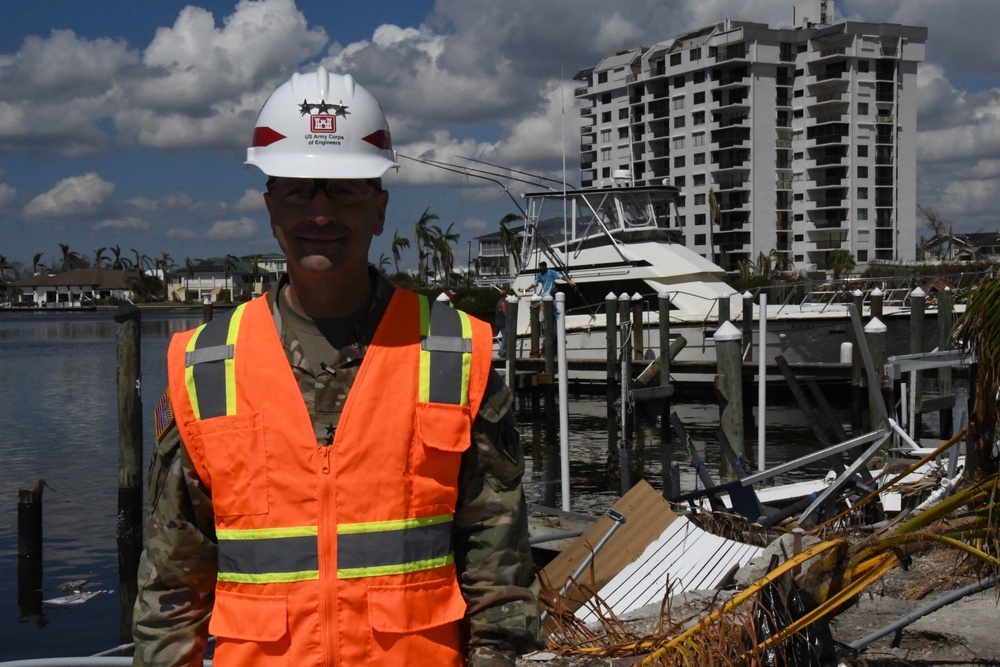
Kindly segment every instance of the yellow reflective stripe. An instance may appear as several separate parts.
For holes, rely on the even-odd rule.
[[[430,351],[420,349],[419,374],[419,402],[429,402],[430,388]],[[428,336],[430,332],[430,307],[428,297],[424,295],[418,295],[420,315],[420,335],[422,340]]]
[[[195,419],[199,421],[201,417],[194,378],[194,367],[185,365],[185,384]],[[206,325],[204,323],[195,330],[186,347],[185,352],[188,353],[194,351],[198,337]]]
[[[226,415],[235,415],[237,410],[236,389],[236,363],[235,352],[239,349],[236,345],[241,319],[248,302],[247,302],[236,308],[231,318],[227,335],[227,344],[233,345],[234,352],[232,358],[225,359],[226,405]]]
[[[319,570],[308,570],[310,571],[278,573],[258,574],[251,574],[227,572],[222,572],[218,573],[217,579],[221,581],[240,583],[258,584],[277,583],[292,583],[302,581],[318,580],[319,576]]]
[[[451,522],[454,516],[450,514],[438,515],[438,516],[364,523],[341,524],[337,526],[337,533],[341,535],[381,532],[423,527]]]
[[[377,576],[383,576],[409,573],[446,566],[454,562],[454,553],[449,553],[446,557],[412,562],[395,565],[359,568],[338,569],[337,575],[339,579],[346,579]]]
[[[469,403],[469,386],[471,374],[472,353],[463,353],[462,362],[462,380],[461,395],[462,405],[466,407]],[[472,328],[467,314],[463,311],[459,311],[462,328],[462,335],[463,339],[472,340]]]
[[[221,540],[244,540],[314,536],[318,535],[318,530],[317,526],[303,526],[299,527],[287,527],[239,530],[233,529],[216,529],[217,538]]]

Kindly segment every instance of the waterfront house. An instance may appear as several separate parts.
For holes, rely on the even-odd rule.
[[[135,275],[125,271],[93,268],[81,268],[54,274],[39,274],[11,282],[10,287],[12,291],[11,307],[16,308],[35,308],[58,309],[92,308],[97,305],[113,304],[123,299],[132,299],[132,293],[130,281]]]
[[[283,254],[271,253],[264,255],[251,255],[240,257],[229,255],[225,257],[193,260],[177,267],[169,273],[168,299],[172,302],[203,302],[207,296],[211,303],[245,300],[262,294],[277,282],[278,276],[286,270],[287,262]]]

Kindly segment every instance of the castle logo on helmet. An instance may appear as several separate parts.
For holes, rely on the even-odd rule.
[[[313,133],[331,133],[336,132],[336,115],[311,115],[310,118],[311,129]]]

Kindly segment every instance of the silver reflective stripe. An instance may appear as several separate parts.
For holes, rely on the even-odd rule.
[[[221,361],[234,358],[234,345],[222,345],[208,348],[198,348],[190,352],[186,353],[185,360],[186,366],[193,366],[197,364],[208,363],[215,361]]]
[[[466,403],[466,398],[463,394],[463,376],[465,369],[463,355],[471,352],[471,340],[464,338],[460,311],[443,302],[430,302],[430,334],[422,340],[422,347],[430,353],[428,402],[462,405]],[[444,344],[447,339],[455,342]]]
[[[205,324],[195,342],[195,349],[186,353],[186,363],[190,367],[197,394],[200,420],[227,415],[227,403],[226,360],[234,358],[234,346],[227,343],[232,316],[237,311],[233,310]]]
[[[288,575],[306,573],[301,578],[306,579],[315,578],[312,574],[318,570],[318,544],[316,535],[303,536],[244,539],[218,539],[218,562],[219,578],[225,580],[248,580],[252,578],[263,581],[274,580],[289,581]]]
[[[472,343],[471,339],[437,336],[432,335],[425,338],[421,344],[423,350],[430,351],[436,351],[458,353],[472,353]]]
[[[423,526],[373,532],[339,533],[337,553],[338,570],[361,570],[371,568],[383,568],[446,558],[452,552],[452,521]]]

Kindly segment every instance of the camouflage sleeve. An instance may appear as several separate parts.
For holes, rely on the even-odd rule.
[[[217,566],[213,514],[210,497],[197,475],[182,443],[177,427],[173,425],[163,435],[154,449],[149,470],[150,513],[146,528],[145,547],[140,560],[138,575],[138,593],[133,616],[133,636],[136,644],[133,665],[147,667],[167,667],[202,664],[208,633],[208,622],[213,605]]]
[[[512,405],[513,396],[500,377],[491,371],[485,398],[473,426],[472,445],[463,456],[459,484],[459,495],[455,518],[455,552],[460,584],[467,603],[465,624],[470,667],[489,667],[514,666],[515,655],[541,647],[538,602],[529,586],[534,576],[527,529],[527,510],[521,481],[524,463]]]

